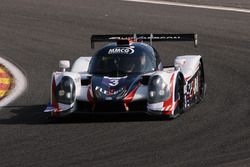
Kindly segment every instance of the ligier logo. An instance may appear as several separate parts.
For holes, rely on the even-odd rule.
[[[134,46],[130,46],[132,47],[122,47],[111,49],[109,50],[108,54],[133,54],[134,52]]]

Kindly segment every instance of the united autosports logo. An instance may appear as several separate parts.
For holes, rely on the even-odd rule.
[[[135,46],[131,46],[129,47],[120,47],[114,48],[109,50],[108,54],[133,54],[135,52],[134,47]]]

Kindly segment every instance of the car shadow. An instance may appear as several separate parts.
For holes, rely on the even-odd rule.
[[[10,106],[5,108],[9,111],[6,112],[10,112],[11,117],[5,118],[0,118],[0,124],[44,124],[65,123],[96,123],[115,122],[119,123],[120,122],[135,122],[156,121],[167,121],[171,120],[171,119],[159,117],[157,116],[150,116],[146,114],[142,113],[113,113],[115,114],[107,113],[103,113],[105,114],[99,113],[88,114],[86,113],[77,113],[69,115],[65,117],[59,118],[49,118],[49,114],[48,113],[44,113],[43,111],[46,107],[46,105],[35,105],[33,106]]]

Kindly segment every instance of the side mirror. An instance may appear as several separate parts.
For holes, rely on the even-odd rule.
[[[70,61],[68,60],[60,60],[59,63],[59,67],[64,73],[66,70],[66,69],[70,68]]]

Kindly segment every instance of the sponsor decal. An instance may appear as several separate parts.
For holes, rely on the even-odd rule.
[[[135,50],[134,51],[134,46],[129,46],[131,47],[120,47],[114,48],[109,50],[108,54],[133,54]]]
[[[113,89],[106,90],[98,86],[97,87],[96,85],[95,90],[100,92],[101,93],[105,95],[110,96],[116,95],[124,91],[126,89],[124,88],[123,87],[117,90]]]
[[[195,78],[189,82],[188,83],[187,88],[187,92],[190,98],[195,94],[198,93],[199,89],[198,81],[198,77]]]

